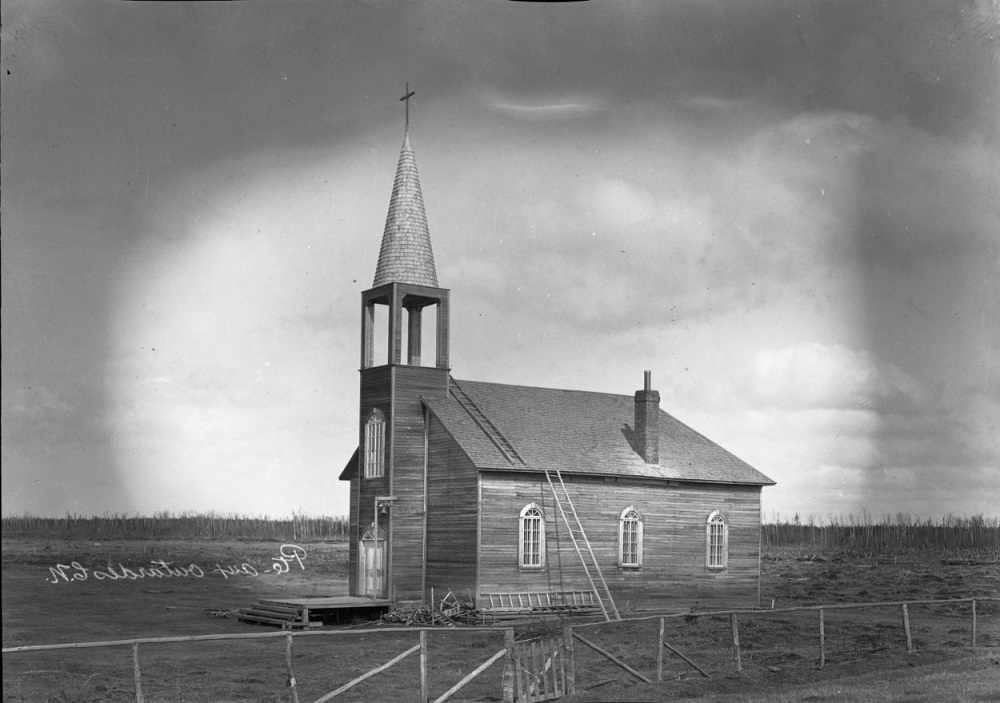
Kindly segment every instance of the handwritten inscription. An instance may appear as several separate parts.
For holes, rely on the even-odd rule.
[[[255,577],[265,574],[287,575],[292,569],[305,570],[306,549],[294,544],[284,544],[280,547],[278,555],[272,558],[265,568],[259,568],[248,562],[233,564],[216,563],[213,567],[206,568],[193,563],[184,566],[163,560],[154,560],[143,566],[131,567],[121,563],[101,568],[88,568],[76,561],[50,567],[47,582],[51,584],[81,582],[93,579],[97,581],[135,581],[149,579],[182,578],[201,578],[211,574],[217,574],[228,580],[232,577]]]

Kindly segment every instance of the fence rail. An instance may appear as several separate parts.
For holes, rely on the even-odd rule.
[[[429,702],[427,633],[432,631],[458,637],[463,633],[503,632],[504,646],[437,698],[433,703],[443,703],[500,659],[505,659],[502,701],[513,703],[515,696],[515,664],[521,677],[520,659],[515,656],[515,648],[524,642],[516,642],[513,627],[483,627],[447,629],[436,627],[364,628],[344,630],[315,630],[134,638],[109,641],[14,646],[2,649],[3,654],[87,648],[129,647],[137,703],[144,703],[139,646],[230,640],[255,640],[285,638],[285,660],[290,699],[294,703],[299,701],[294,666],[293,639],[308,637],[349,637],[357,635],[415,633],[419,636],[418,644],[319,698],[315,703],[324,703],[415,653],[420,653],[420,703]],[[559,654],[565,662],[565,695],[574,693],[576,666],[573,641],[580,642],[642,682],[653,683],[652,679],[576,631],[606,627],[619,627],[646,621],[658,621],[656,682],[663,682],[663,664],[665,650],[675,654],[706,678],[711,678],[709,672],[664,639],[666,620],[711,617],[729,617],[733,666],[736,672],[743,670],[738,619],[743,615],[763,616],[773,614],[804,612],[817,612],[819,663],[820,669],[827,664],[825,618],[827,611],[894,607],[900,609],[902,629],[908,653],[914,651],[910,625],[909,607],[916,605],[932,606],[969,603],[971,613],[971,629],[970,646],[977,647],[977,602],[1000,602],[1000,597],[979,597],[934,600],[919,600],[861,603],[847,603],[767,609],[742,609],[649,615],[627,618],[610,623],[604,621],[569,625],[563,628]],[[519,678],[517,690],[524,690],[525,684]],[[519,700],[535,700],[533,694],[524,699],[519,695]],[[546,685],[545,678],[538,678],[539,684]]]
[[[763,616],[773,614],[800,612],[818,612],[818,631],[819,669],[826,665],[825,615],[826,611],[896,607],[900,608],[902,629],[908,653],[914,652],[909,615],[909,605],[940,605],[970,603],[971,628],[970,647],[977,647],[977,602],[1000,602],[1000,598],[990,597],[976,597],[978,598],[932,599],[863,603],[847,603],[767,609],[742,609],[719,611],[710,611],[644,616],[622,619],[623,623],[659,620],[659,631],[657,661],[657,681],[663,681],[663,656],[665,648],[677,655],[708,679],[709,674],[677,649],[664,640],[665,622],[672,619],[728,616],[730,621],[734,671],[739,672],[743,669],[739,634],[739,615]],[[604,622],[576,624],[573,629],[592,629],[608,625]],[[598,649],[620,667],[624,664]],[[629,669],[630,673],[643,678],[640,674]]]

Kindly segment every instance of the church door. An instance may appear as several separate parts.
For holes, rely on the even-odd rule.
[[[386,565],[385,552],[386,542],[383,530],[379,529],[377,536],[373,530],[369,528],[364,534],[359,545],[359,568],[358,572],[359,584],[359,595],[380,599],[386,597]]]

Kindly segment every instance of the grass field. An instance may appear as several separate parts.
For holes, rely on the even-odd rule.
[[[991,693],[1000,690],[1000,609],[995,602],[978,604],[978,648],[970,651],[971,617],[968,604],[912,607],[910,614],[915,653],[907,653],[898,608],[826,613],[827,667],[819,670],[815,613],[757,614],[740,618],[743,672],[733,673],[728,618],[714,617],[668,621],[666,639],[713,675],[707,681],[680,660],[667,655],[663,684],[641,685],[595,653],[578,647],[576,701],[689,699],[724,700],[1000,700]],[[238,623],[231,614],[261,598],[346,593],[346,543],[303,543],[304,557],[278,567],[281,542],[8,539],[3,540],[3,646],[225,633],[270,632],[266,629]],[[763,562],[762,605],[780,607],[837,603],[1000,596],[1000,569],[994,564],[943,564],[939,552],[865,557],[832,553],[804,556],[807,549],[775,548]],[[289,701],[283,638],[143,646],[141,657],[146,701]],[[4,701],[135,701],[129,647],[4,654]],[[294,663],[300,701],[313,700],[417,643],[415,634],[382,625],[379,633],[294,639]],[[502,646],[501,634],[444,628],[430,635],[430,691],[436,697]],[[649,676],[655,676],[657,622],[606,624],[585,635]],[[415,656],[343,694],[345,700],[417,700],[419,688]],[[461,692],[460,700],[499,700],[502,666],[498,663]],[[553,622],[518,626],[518,638],[540,634],[561,625]]]

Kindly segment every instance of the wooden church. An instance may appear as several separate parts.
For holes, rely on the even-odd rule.
[[[361,355],[358,448],[339,477],[350,482],[350,594],[397,605],[429,603],[431,593],[455,592],[485,611],[491,608],[545,606],[549,610],[584,602],[613,619],[623,611],[756,606],[759,600],[761,488],[775,482],[662,410],[647,371],[642,389],[625,395],[457,380],[451,375],[449,310],[450,290],[439,286],[414,154],[406,128],[372,287],[361,294]],[[376,312],[389,339],[378,346],[385,358],[376,358]],[[424,322],[433,332],[433,340],[422,336]]]

